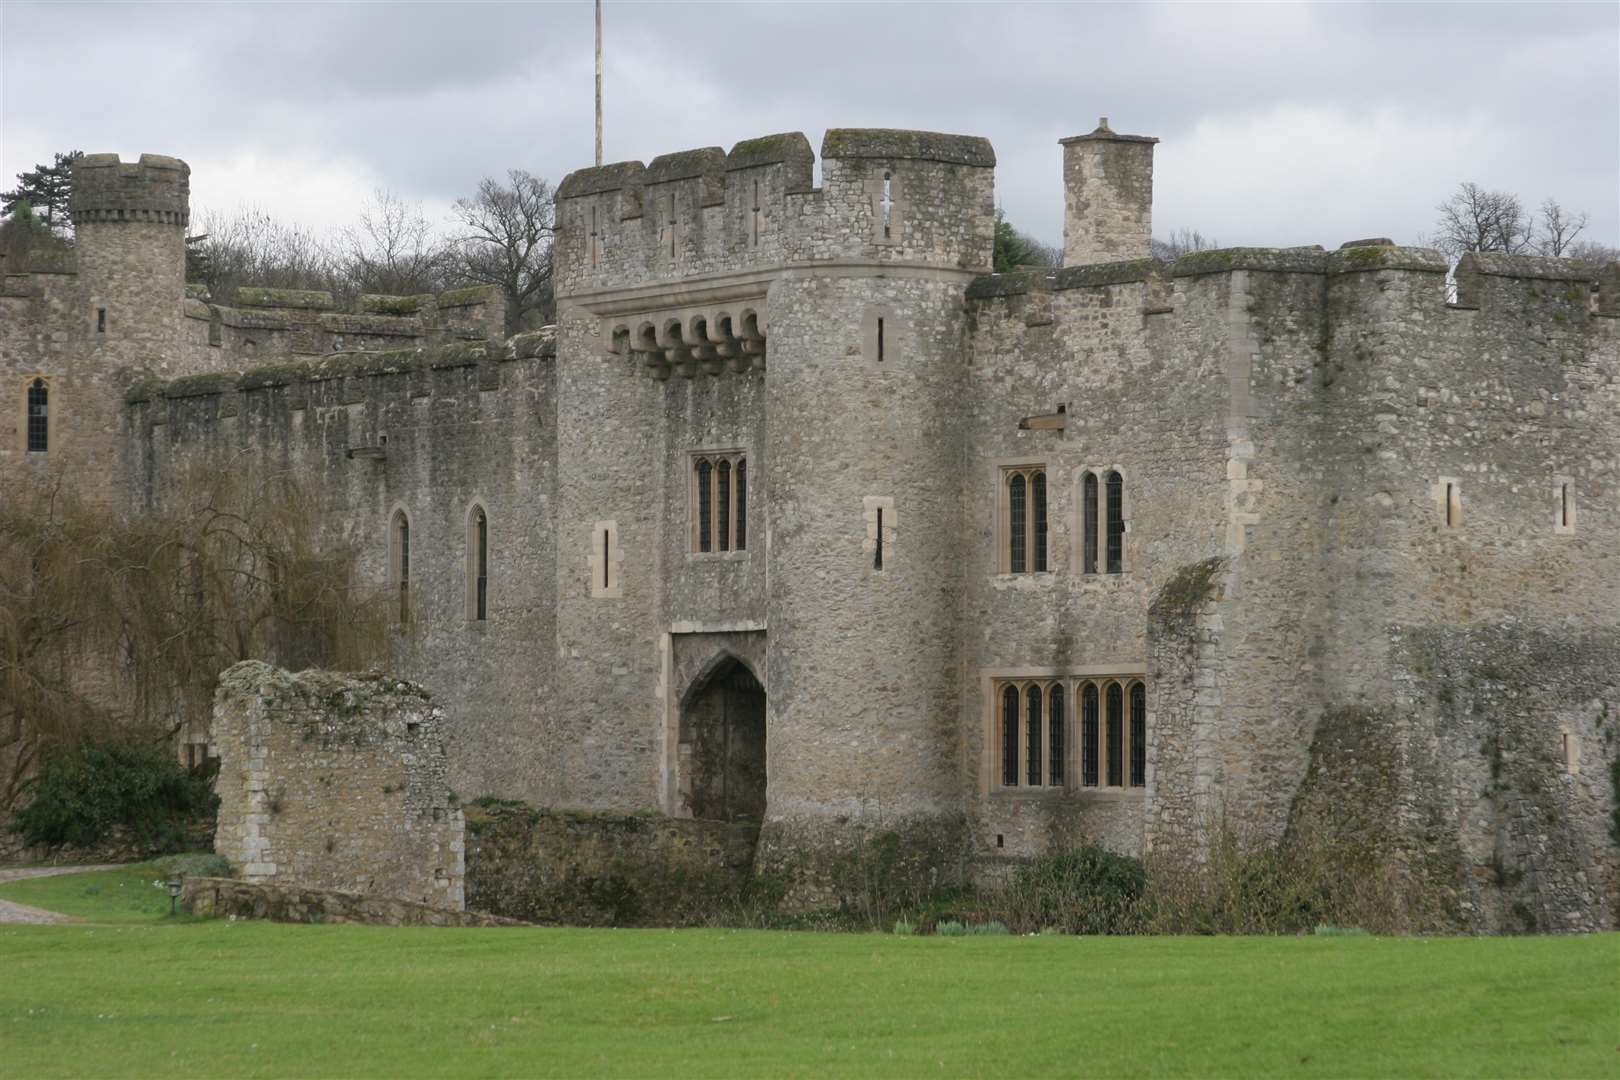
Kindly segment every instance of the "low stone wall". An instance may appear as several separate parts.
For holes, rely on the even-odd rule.
[[[445,716],[422,687],[378,674],[355,676],[308,670],[296,675],[250,660],[224,672],[216,696],[212,735],[221,762],[216,788],[221,800],[215,847],[249,881],[285,883],[402,899],[457,911],[463,909],[463,813],[449,804]]]
[[[750,824],[597,813],[540,810],[513,803],[468,810],[467,908],[533,922],[591,926],[661,926],[701,924],[720,906],[737,903],[753,887],[752,864],[759,826]]]
[[[490,927],[524,925],[519,921],[479,912],[449,911],[437,906],[337,890],[221,878],[195,877],[184,880],[180,903],[189,913],[207,916],[245,918],[294,923],[357,923],[392,926]]]

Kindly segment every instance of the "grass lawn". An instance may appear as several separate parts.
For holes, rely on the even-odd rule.
[[[87,875],[5,885],[0,898],[66,910],[125,925],[0,926],[0,1073],[10,1076],[687,1075],[1027,1075],[1620,1076],[1620,935],[1494,939],[934,937],[766,932],[532,929],[438,930],[166,920],[122,886],[86,896]],[[143,875],[134,869],[99,875],[104,886]],[[168,904],[148,872],[143,888]]]

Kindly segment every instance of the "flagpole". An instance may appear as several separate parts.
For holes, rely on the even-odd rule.
[[[602,88],[603,55],[602,46],[602,0],[595,0],[595,163],[599,168],[603,163],[603,133]]]

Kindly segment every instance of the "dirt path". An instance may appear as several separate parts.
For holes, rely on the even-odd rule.
[[[57,913],[0,899],[0,924],[12,923],[37,924],[62,923],[76,921],[67,916]],[[115,869],[117,864],[97,865],[0,869],[0,883],[65,874]]]

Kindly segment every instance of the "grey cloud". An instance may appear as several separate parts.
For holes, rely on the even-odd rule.
[[[1462,178],[1515,189],[1533,203],[1550,194],[1592,212],[1595,239],[1619,242],[1620,9],[1603,5],[1497,4],[1259,5],[927,4],[660,4],[607,2],[609,158],[638,158],[785,129],[803,129],[817,143],[825,126],[915,126],[989,136],[999,153],[998,194],[1014,222],[1051,241],[1062,227],[1057,138],[1087,130],[1105,113],[1118,129],[1161,136],[1159,225],[1198,227],[1232,243],[1340,242],[1353,224],[1411,241],[1432,221],[1434,207]],[[9,175],[64,148],[168,151],[197,160],[277,160],[291,169],[361,175],[441,209],[481,177],[517,165],[556,179],[591,160],[591,4],[5,5],[1,167]],[[281,216],[325,222],[344,208],[288,204],[275,189],[253,193]]]

